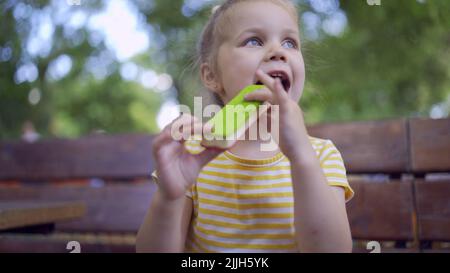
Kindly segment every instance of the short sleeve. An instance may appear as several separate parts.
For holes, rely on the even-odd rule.
[[[151,173],[152,181],[157,184],[158,184],[158,178],[156,170],[155,170]],[[194,184],[191,188],[186,191],[186,196],[192,199],[193,197]]]
[[[326,140],[319,154],[320,163],[328,182],[329,186],[336,186],[343,187],[345,191],[345,198],[346,202],[353,198],[354,194],[353,190],[350,186],[347,179],[346,170],[343,159],[340,153],[331,140]]]

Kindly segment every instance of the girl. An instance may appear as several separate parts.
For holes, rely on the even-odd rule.
[[[216,10],[203,31],[198,49],[201,79],[206,88],[211,91],[225,104],[247,85],[258,83],[264,84],[265,88],[247,95],[245,99],[263,101],[279,106],[278,115],[269,117],[278,122],[279,136],[275,139],[279,148],[274,151],[264,151],[260,149],[263,140],[239,140],[231,149],[224,151],[212,148],[203,148],[193,142],[175,141],[171,135],[172,122],[153,141],[153,151],[156,167],[158,189],[153,197],[151,206],[137,235],[137,251],[162,252],[348,252],[353,248],[345,204],[354,194],[347,182],[345,168],[340,154],[331,141],[308,136],[301,111],[298,102],[302,94],[305,76],[304,62],[301,54],[297,11],[295,6],[287,0],[228,0]],[[189,115],[182,115],[176,122],[183,123],[183,130],[201,130],[203,123]]]

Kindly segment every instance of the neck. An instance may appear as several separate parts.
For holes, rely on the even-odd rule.
[[[246,158],[259,159],[263,159],[272,157],[278,154],[280,151],[278,147],[274,150],[265,151],[261,148],[264,143],[269,143],[269,142],[257,140],[238,140],[234,146],[229,149],[230,152],[235,155],[241,157]]]
[[[276,144],[269,146],[271,142],[272,136],[270,130],[270,124],[265,128],[269,128],[266,130],[256,130],[259,122],[261,119],[256,122],[246,131],[245,140],[238,140],[235,145],[229,149],[230,152],[237,156],[245,158],[260,159],[269,158],[277,155],[280,151]],[[249,131],[258,132],[256,135],[257,136],[255,140],[250,140]],[[268,119],[262,119],[264,120],[270,120]]]

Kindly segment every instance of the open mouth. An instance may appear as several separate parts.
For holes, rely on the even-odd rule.
[[[283,71],[275,71],[267,73],[270,76],[275,79],[275,78],[279,78],[282,84],[283,88],[286,92],[288,92],[291,86],[291,84],[288,75]],[[261,85],[262,85],[262,81],[258,81],[254,84]]]

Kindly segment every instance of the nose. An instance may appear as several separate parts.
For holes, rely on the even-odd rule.
[[[266,56],[266,61],[280,61],[285,62],[287,61],[287,57],[284,50],[283,49],[280,45],[276,46],[271,47],[271,48]]]

